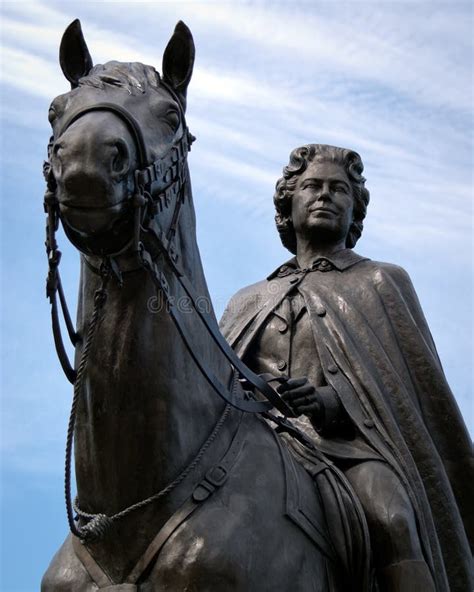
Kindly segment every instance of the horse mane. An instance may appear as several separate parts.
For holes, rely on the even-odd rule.
[[[120,87],[132,94],[139,94],[147,91],[150,87],[155,89],[158,88],[160,81],[160,76],[154,67],[137,62],[125,62],[111,61],[104,64],[98,64],[91,69],[87,76],[82,77],[79,81],[79,86],[90,86],[100,89],[106,89],[107,85],[116,87]]]

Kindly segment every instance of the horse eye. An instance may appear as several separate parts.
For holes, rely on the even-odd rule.
[[[70,92],[65,94],[57,96],[50,105],[48,113],[48,119],[51,124],[57,119],[61,117],[69,101]]]
[[[171,129],[175,130],[178,128],[180,121],[179,113],[175,110],[169,110],[166,115],[166,119],[168,124],[173,128]]]
[[[53,147],[53,152],[52,150],[53,156],[57,157],[59,155],[59,151],[63,148],[63,144],[59,143],[61,142],[56,142]]]
[[[52,107],[50,107],[48,113],[48,119],[51,124],[57,116],[57,114],[54,108]]]

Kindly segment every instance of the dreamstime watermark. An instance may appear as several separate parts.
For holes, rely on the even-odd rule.
[[[164,294],[162,292],[149,298],[147,302],[147,310],[153,314],[157,314],[163,311],[169,312],[171,308],[177,309],[180,313],[189,314],[196,310],[204,314],[210,314],[213,310],[213,305],[209,297],[205,296],[198,296],[196,299],[196,306],[194,307],[191,299],[187,296],[182,296],[177,298],[173,296],[169,296],[169,298],[165,298]]]
[[[222,310],[233,315],[247,311],[249,314],[253,312],[258,313],[264,306],[273,308],[282,298],[287,291],[281,283],[277,281],[270,281],[261,289],[247,295],[243,292],[230,299],[229,296],[218,296],[212,299],[207,295],[201,295],[196,297],[194,306],[192,300],[186,294],[178,297],[171,295],[167,298],[161,291],[147,300],[147,310],[154,315],[163,312],[169,313],[171,307],[183,314],[192,314],[196,309],[199,313],[206,314],[210,314],[215,310]]]

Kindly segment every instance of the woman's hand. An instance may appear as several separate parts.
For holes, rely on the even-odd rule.
[[[290,406],[296,415],[304,414],[310,416],[317,415],[321,409],[321,404],[317,395],[316,389],[309,383],[306,377],[289,378],[277,387],[277,392],[282,395],[282,399]]]

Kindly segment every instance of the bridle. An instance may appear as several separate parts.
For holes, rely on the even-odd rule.
[[[66,234],[74,245],[77,240],[75,233],[61,216],[56,191],[56,181],[49,161],[53,144],[74,122],[88,113],[98,111],[109,111],[123,121],[131,133],[137,151],[138,167],[133,173],[134,189],[130,204],[133,209],[133,234],[131,240],[119,251],[105,257],[100,270],[101,276],[106,272],[113,272],[121,283],[121,276],[114,258],[125,251],[139,253],[145,213],[151,216],[175,203],[171,224],[162,241],[171,257],[176,257],[173,240],[179,218],[180,210],[184,200],[184,173],[187,154],[194,139],[187,128],[181,104],[173,90],[161,82],[180,107],[180,122],[184,130],[180,139],[172,145],[166,154],[150,164],[146,145],[140,125],[129,111],[117,104],[106,102],[100,102],[77,110],[67,117],[57,132],[56,137],[52,137],[48,146],[48,161],[44,163],[44,173],[47,184],[44,200],[44,208],[47,215],[46,240],[49,268],[47,283],[47,296],[51,302],[52,322],[55,345],[61,365],[69,381],[73,384],[77,374],[67,356],[60,328],[57,299],[58,295],[68,333],[73,346],[77,345],[80,338],[75,332],[67,306],[59,272],[59,265],[61,258],[55,235],[61,221]],[[158,186],[157,197],[152,199],[152,185]]]
[[[76,407],[86,370],[88,357],[99,315],[107,296],[106,285],[112,275],[121,283],[121,275],[115,260],[118,255],[127,252],[136,254],[141,267],[147,270],[156,286],[163,293],[169,313],[191,357],[204,377],[216,393],[228,404],[244,412],[265,413],[274,407],[286,417],[294,417],[293,411],[268,382],[251,371],[237,356],[220,332],[214,317],[199,306],[199,296],[181,267],[174,240],[182,206],[185,200],[187,154],[194,139],[187,127],[182,106],[173,89],[159,81],[180,106],[180,123],[184,133],[169,149],[165,155],[150,163],[144,138],[140,125],[131,113],[119,105],[107,102],[100,102],[75,111],[63,122],[57,136],[49,142],[49,154],[54,142],[76,121],[87,113],[98,111],[111,112],[125,123],[132,135],[138,154],[138,168],[133,172],[134,188],[131,203],[133,210],[133,234],[128,244],[118,252],[104,256],[98,272],[102,279],[101,287],[96,291],[93,311],[83,346],[81,360],[76,371],[70,362],[64,346],[59,319],[58,296],[66,327],[73,347],[83,339],[75,331],[67,306],[59,273],[60,253],[56,239],[56,233],[61,219],[66,234],[74,245],[75,235],[61,215],[56,194],[56,182],[49,162],[45,163],[44,170],[47,187],[44,200],[45,211],[47,215],[46,246],[49,267],[46,292],[51,304],[52,325],[55,345],[60,362],[68,380],[75,386],[66,447],[66,471],[65,485],[69,524],[73,534],[84,539],[95,529],[84,527],[76,528],[70,498],[70,466]],[[164,266],[160,266],[145,245],[145,236],[155,244],[171,272],[189,299],[193,309],[200,319],[209,335],[233,368],[231,383],[225,386],[202,359],[192,344],[192,339],[179,309],[174,303]],[[165,230],[160,228],[156,220],[158,212],[170,206],[174,207],[169,227]],[[259,392],[265,400],[256,400],[240,386],[243,378]],[[121,515],[157,499],[157,494],[123,511]],[[85,518],[91,520],[96,531],[95,536],[99,535],[104,524],[83,513]],[[153,219],[154,225],[148,224]]]

